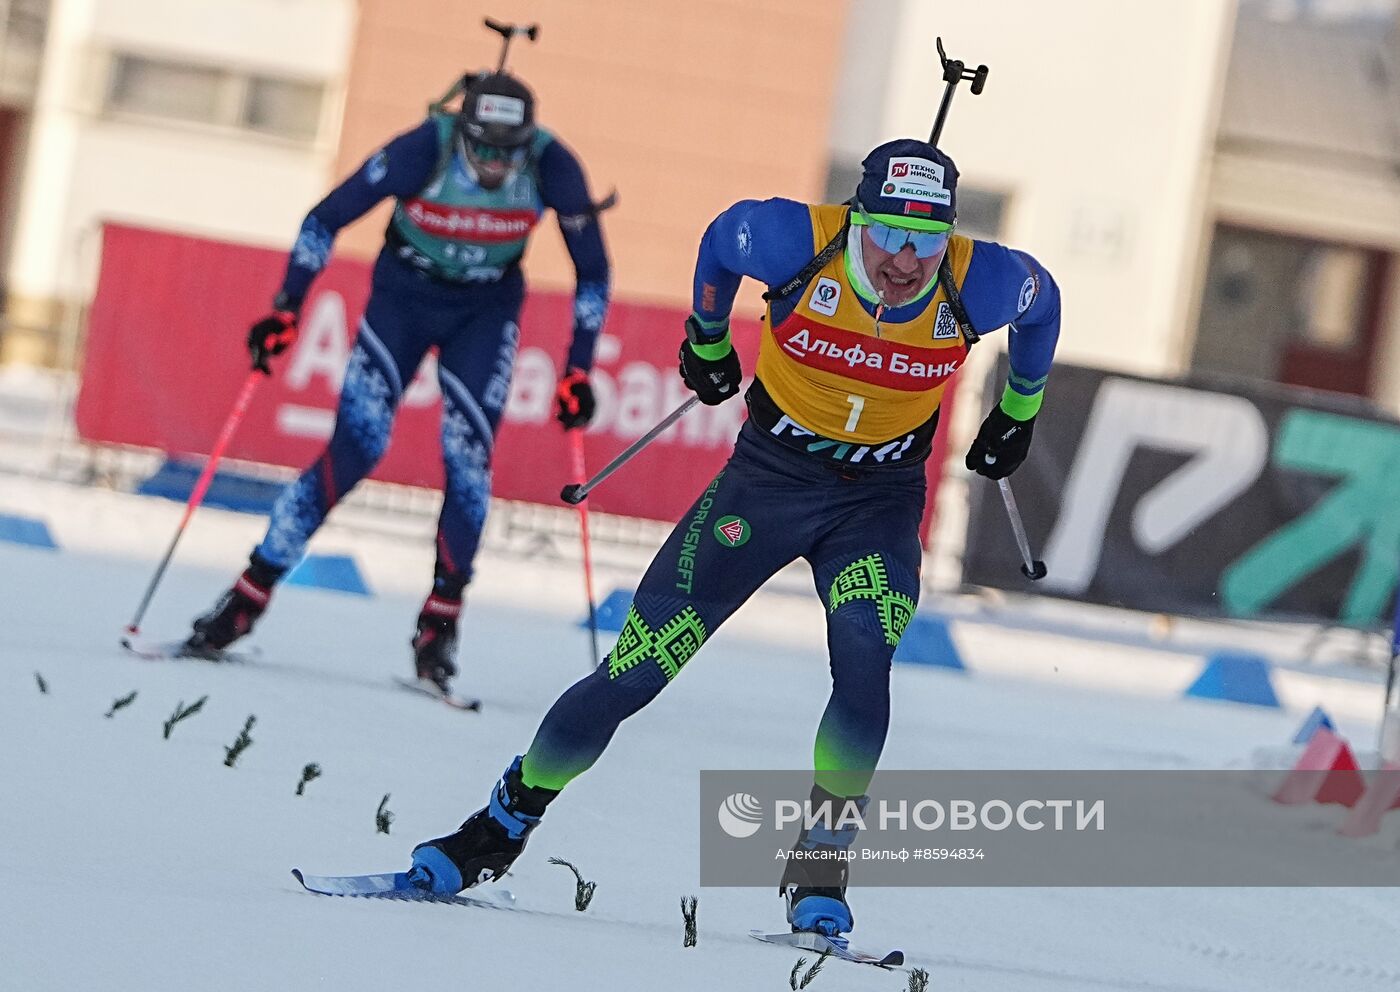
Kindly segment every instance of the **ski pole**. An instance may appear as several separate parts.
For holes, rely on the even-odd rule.
[[[971,81],[971,94],[978,95],[983,92],[990,69],[983,63],[973,70],[967,69],[963,61],[948,58],[941,37],[936,37],[936,47],[942,70],[942,79],[946,85],[929,135],[929,144],[937,146],[958,84],[963,81]],[[1033,557],[1026,532],[1008,478],[996,480],[1022,560],[1021,573],[1033,581],[1045,578],[1047,571],[1044,562]],[[950,285],[947,289],[956,307],[956,288]],[[969,349],[977,340],[968,334],[965,328]],[[985,459],[989,465],[996,459],[988,455]]]
[[[997,479],[999,489],[1023,562],[1021,569],[1023,575],[1034,581],[1044,578],[1048,572],[1044,562],[1033,558],[1025,528],[1008,478]]]
[[[599,666],[598,629],[594,588],[588,508],[585,499],[577,504],[580,520],[584,579],[588,608],[588,620],[591,642],[592,666],[595,670]],[[581,485],[586,477],[583,431],[579,428],[572,431],[572,456],[574,476]]]
[[[1400,583],[1397,583],[1395,609],[1392,624],[1391,654],[1386,677],[1382,716],[1379,731],[1378,756],[1379,767],[1385,768],[1389,763],[1400,762],[1400,699],[1396,699],[1397,671],[1400,667]]]
[[[126,628],[127,636],[139,634],[139,625],[172,558],[178,543],[196,510],[205,496],[224,451],[245,414],[258,384],[266,375],[256,367],[249,374],[192,490],[183,515],[169,545],[150,582],[131,621]],[[123,637],[123,645],[128,644],[128,639]]]
[[[580,484],[572,484],[565,486],[561,492],[561,500],[572,505],[577,505],[599,484],[620,468],[671,426],[699,402],[698,397],[692,396],[665,417],[655,426],[616,457],[592,478]]]

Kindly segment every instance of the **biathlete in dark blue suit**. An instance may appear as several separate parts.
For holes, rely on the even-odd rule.
[[[532,91],[508,73],[479,74],[465,90],[461,112],[435,111],[416,128],[397,136],[320,202],[302,222],[272,314],[251,327],[247,346],[260,369],[294,340],[300,307],[313,279],[327,263],[336,233],[388,196],[396,203],[372,277],[372,289],[346,371],[333,435],[323,454],[276,499],[266,535],[252,552],[249,566],[209,613],[195,620],[185,651],[212,657],[249,631],[268,605],[274,586],[301,558],[308,541],[334,506],[373,468],[385,451],[397,406],[427,350],[436,346],[443,406],[442,439],[446,484],[436,541],[435,579],[412,638],[417,674],[445,691],[456,670],[453,658],[464,586],[469,583],[490,497],[490,460],[518,346],[518,318],[525,290],[520,261],[530,235],[546,209],[554,209],[576,272],[573,334],[557,396],[558,418],[566,430],[585,427],[595,410],[588,374],[609,298],[609,267],[595,207],[578,160],[559,140],[536,124]]]
[[[808,205],[783,199],[739,202],[720,215],[704,234],[695,274],[693,305],[680,355],[682,377],[703,402],[715,405],[739,394],[742,372],[727,329],[731,306],[742,277],[757,279],[770,289],[755,379],[747,394],[749,413],[730,460],[674,530],[641,581],[619,640],[603,665],[567,690],[546,714],[528,750],[509,765],[487,803],[454,833],[416,847],[410,880],[433,892],[451,892],[499,877],[514,861],[555,795],[600,757],[622,720],[641,709],[674,679],[724,621],[774,573],[798,557],[808,560],[826,610],[832,689],[814,744],[813,808],[862,807],[888,729],[890,660],[918,602],[921,553],[918,530],[926,495],[924,469],[946,383],[966,358],[971,335],[1010,325],[1010,379],[967,454],[969,469],[997,479],[1013,473],[1027,455],[1059,332],[1061,295],[1046,269],[1026,253],[955,234],[957,170],[947,155],[923,141],[901,140],[879,146],[866,158],[856,196],[846,205]],[[803,830],[780,884],[792,928],[838,935],[851,929],[844,855],[856,833],[833,812],[834,827]]]

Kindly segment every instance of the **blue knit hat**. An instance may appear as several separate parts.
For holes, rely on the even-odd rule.
[[[858,201],[867,213],[884,222],[898,226],[947,228],[955,222],[958,171],[950,157],[927,142],[914,139],[897,139],[878,146],[863,160],[863,175],[857,190]]]

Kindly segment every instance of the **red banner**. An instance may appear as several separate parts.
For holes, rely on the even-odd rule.
[[[77,419],[80,436],[87,441],[155,447],[173,453],[207,453],[247,372],[246,329],[265,312],[286,263],[282,252],[117,225],[105,226],[98,291],[92,304]],[[349,351],[370,288],[368,264],[335,259],[319,277],[304,307],[297,345],[274,360],[275,375],[264,383],[228,451],[228,457],[293,467],[311,463],[329,438]],[[570,337],[572,306],[570,294],[531,291],[522,310],[520,350],[493,462],[494,492],[499,497],[557,505],[571,463],[563,432],[555,421],[553,395]],[[589,471],[599,468],[691,395],[676,375],[676,354],[686,310],[617,301],[610,310],[592,378],[599,411],[585,438]],[[664,520],[677,519],[724,463],[745,413],[743,403],[732,402],[716,407],[698,407],[590,496],[589,504],[607,512]],[[439,436],[440,396],[431,355],[404,394],[388,452],[371,477],[403,484],[440,487],[442,479]],[[747,369],[753,369],[758,322],[735,320],[735,338]],[[941,432],[932,465],[941,463]],[[937,477],[930,474],[930,507]]]

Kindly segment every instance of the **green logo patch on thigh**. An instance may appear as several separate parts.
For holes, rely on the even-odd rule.
[[[747,543],[752,533],[752,528],[744,518],[736,515],[726,515],[717,521],[714,528],[714,534],[717,540],[725,547],[740,547]]]
[[[849,564],[836,575],[828,596],[828,608],[831,613],[849,603],[864,601],[874,602],[887,645],[896,647],[915,612],[916,604],[912,598],[892,588],[883,559],[879,554],[870,554]]]
[[[650,660],[656,663],[668,682],[675,678],[679,671],[702,646],[707,635],[705,625],[693,607],[688,606],[658,629],[653,630],[642,618],[633,605],[629,610],[623,629],[613,650],[608,657],[609,679],[616,679],[642,662]]]

